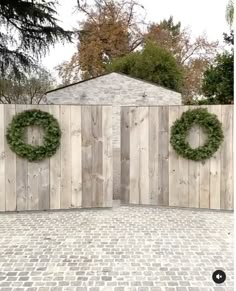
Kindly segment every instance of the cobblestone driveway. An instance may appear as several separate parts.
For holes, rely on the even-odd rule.
[[[21,291],[72,290],[86,290],[93,291],[102,290],[165,291],[182,291],[233,290],[233,212],[199,211],[199,210],[123,206],[118,208],[99,210],[76,210],[76,211],[0,214],[0,291],[6,291],[17,290]],[[217,286],[211,279],[213,271],[219,268],[225,270],[227,277],[226,282]]]

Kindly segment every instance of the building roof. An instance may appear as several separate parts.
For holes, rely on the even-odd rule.
[[[123,73],[117,72],[110,72],[112,73],[108,73],[100,75],[96,77],[94,77],[84,80],[72,83],[67,85],[61,86],[57,88],[50,90],[45,93],[46,94],[59,90],[76,85],[95,79],[111,74],[118,74],[136,80],[147,83],[154,86],[162,88],[166,90],[172,91],[173,92],[177,92],[173,90],[149,81],[148,81],[138,78],[127,75]],[[179,93],[178,91],[177,93]]]

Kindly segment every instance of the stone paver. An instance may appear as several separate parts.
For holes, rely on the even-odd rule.
[[[96,210],[79,210],[50,212],[10,213],[0,214],[0,291],[86,291],[229,291],[233,290],[233,213],[203,210],[180,209],[122,206],[117,208]],[[225,270],[227,277],[225,283],[218,285],[212,281],[212,272],[217,269]]]

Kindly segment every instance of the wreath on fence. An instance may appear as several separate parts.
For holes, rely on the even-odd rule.
[[[58,121],[50,114],[40,110],[35,109],[24,111],[15,115],[12,120],[7,129],[6,136],[7,141],[12,151],[16,153],[17,155],[30,161],[39,161],[50,157],[54,155],[60,145],[61,130]],[[39,146],[35,146],[28,144],[24,141],[24,137],[25,131],[28,126],[38,126],[44,128],[44,133],[43,144]]]
[[[198,109],[189,110],[183,113],[180,119],[176,120],[173,125],[171,129],[171,137],[170,142],[173,147],[177,153],[185,158],[197,161],[205,160],[211,158],[220,146],[222,142],[224,137],[221,123],[218,119],[216,115],[208,112],[206,108],[196,108]],[[190,147],[190,145],[186,140],[190,130],[194,125],[199,125],[203,130],[207,134],[208,138],[204,145],[198,147],[194,149]]]

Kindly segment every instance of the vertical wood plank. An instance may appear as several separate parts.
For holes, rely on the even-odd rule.
[[[231,169],[232,173],[231,184],[231,191],[232,195],[231,202],[231,209],[234,209],[234,123],[235,125],[234,119],[235,121],[234,116],[234,106],[231,105],[232,119],[231,117],[232,134],[231,144],[232,144],[231,161]]]
[[[5,120],[4,116],[5,116],[4,112],[5,110],[5,106],[2,104],[0,104],[0,211],[5,211],[6,209],[6,201],[5,184],[6,180],[5,182]]]
[[[140,203],[143,204],[148,204],[150,203],[149,192],[149,154],[148,156],[149,150],[149,108],[147,107],[140,107],[138,110],[139,120],[138,118],[139,126],[139,134],[140,142],[139,147],[140,155],[139,153],[140,159],[140,164],[139,173],[140,185],[139,189]]]
[[[202,161],[200,163],[200,174],[199,199],[199,207],[202,208],[209,208],[210,206],[210,159],[206,159],[208,160]],[[207,140],[207,136],[204,132],[204,129],[200,129],[200,133],[199,131],[200,137],[200,145],[204,145],[204,144]],[[208,111],[209,113],[211,110],[211,106],[201,106],[201,108],[206,108]]]
[[[194,160],[189,160],[189,207],[195,208],[199,208],[199,200],[200,190],[200,162],[192,161]],[[193,149],[199,147],[200,143],[200,137],[199,126],[193,126],[191,130],[189,135],[190,145]],[[199,107],[195,106],[189,106],[190,110],[192,110]]]
[[[5,181],[6,201],[6,211],[16,211],[16,156],[14,152],[12,152],[5,138]],[[5,105],[5,124],[7,128],[10,122],[11,122],[13,117],[15,114],[15,105],[10,104],[12,105]]]
[[[82,124],[81,128],[82,138],[82,206],[85,207],[91,207],[92,205],[92,186],[91,182],[92,178],[91,172],[92,174],[92,135],[91,114],[91,106],[82,106],[81,108]]]
[[[37,162],[32,162],[28,161],[28,200],[27,207],[28,205],[28,210],[39,210],[39,186],[40,188],[38,174],[39,176],[39,167]],[[33,127],[28,127],[27,130],[27,139],[28,143],[33,145],[34,146],[38,145],[39,140],[37,138],[38,133],[37,128]],[[37,105],[33,107],[29,105],[27,105],[27,110],[36,109],[38,109]]]
[[[112,145],[113,147],[112,140],[112,107],[110,106],[103,106],[102,117],[102,121],[103,143],[103,175],[104,179],[103,184],[103,202],[102,206],[105,207],[112,207],[113,201],[113,150]]]
[[[130,171],[130,179],[131,183],[130,192],[130,199],[131,203],[149,204],[149,175],[148,142],[149,144],[148,135],[148,107],[137,107],[132,109],[131,110],[131,133],[130,138],[131,142],[130,151],[130,163],[132,163]]]
[[[79,106],[71,106],[71,139],[72,171],[72,206],[75,207],[81,207],[82,203],[82,171],[81,150],[81,116],[81,107]]]
[[[27,204],[28,210],[37,210],[41,209],[41,205],[39,205],[39,200],[43,200],[40,198],[41,190],[41,185],[40,181],[41,169],[40,162],[36,161],[32,162],[28,161],[28,202]],[[26,131],[28,143],[34,145],[32,146],[37,146],[41,144],[42,142],[42,138],[40,133],[42,130],[37,127],[33,126],[29,126]],[[27,110],[38,109],[39,109],[39,105],[27,105]]]
[[[235,125],[234,119],[235,121],[234,112],[234,107],[235,106],[231,105],[232,117],[231,121],[232,123],[231,122],[232,128],[232,141],[231,139],[232,144],[231,161],[231,169],[232,173],[231,186],[232,199],[231,200],[231,208],[233,211],[234,207],[234,123]]]
[[[179,156],[178,175],[179,187],[180,191],[179,196],[179,206],[182,207],[188,207],[189,203],[189,160]],[[179,106],[179,118],[181,118],[182,114],[189,109],[189,106]]]
[[[92,121],[91,125],[92,135],[92,185],[92,207],[101,207],[103,203],[103,141],[102,136],[103,138],[102,127],[102,107],[100,106],[92,106],[91,109],[91,117]]]
[[[130,201],[130,108],[128,107],[121,107],[121,127],[120,125],[121,131],[121,162],[121,201],[127,203],[131,202]]]
[[[175,151],[172,146],[170,142],[169,143],[169,206],[178,206],[179,204],[179,197],[180,193],[179,184],[178,174],[179,168],[179,156]],[[170,137],[171,135],[171,128],[176,120],[179,116],[179,106],[170,106],[169,109],[169,119]]]
[[[60,209],[60,200],[61,180],[61,145],[60,147],[57,151],[50,159],[50,209]],[[50,105],[48,106],[50,114],[52,114],[58,121],[61,128],[60,111],[61,106],[59,105]]]
[[[169,110],[168,106],[161,106],[163,107],[159,107],[159,126],[158,149],[158,173],[159,171],[158,180],[158,205],[169,205]]]
[[[221,209],[232,210],[233,208],[233,106],[229,105],[222,105],[222,119],[224,134],[224,140],[222,145],[221,158],[221,183],[220,181],[221,187]]]
[[[69,105],[65,105],[61,106],[61,129],[62,133],[61,142],[61,183],[60,202],[60,206],[62,209],[66,209],[71,208],[71,172],[72,168],[71,153],[71,139],[70,116],[71,114]]]
[[[23,211],[28,209],[28,174],[27,176],[28,170],[28,163],[27,159],[23,159],[17,156],[16,157],[16,197],[17,203],[16,201],[17,207],[17,211]],[[23,111],[27,110],[27,105],[16,105],[16,112],[17,114]]]
[[[156,107],[152,106],[154,107],[149,107],[149,172],[150,202],[151,205],[163,205],[163,198],[161,189],[161,185],[159,185],[159,170],[160,172],[160,176],[162,170],[159,166],[159,111],[159,107]]]
[[[39,176],[38,174],[39,181],[39,210],[48,210],[50,207],[50,174],[49,167],[50,163],[49,162],[49,158],[44,159],[44,160],[37,162],[39,169]],[[44,130],[40,128],[38,131],[39,144],[43,144],[44,140]],[[49,110],[48,106],[40,105],[38,105],[38,109],[44,112],[48,112]]]
[[[139,204],[140,202],[140,183],[139,179],[140,179],[139,173],[140,165],[140,155],[139,142],[140,138],[139,123],[138,107],[130,107],[130,197],[129,202],[132,204]]]
[[[216,152],[210,160],[210,204],[209,208],[212,209],[220,209],[220,194],[221,188],[220,184],[221,178],[221,155],[222,145],[221,145],[217,152]],[[210,107],[210,112],[217,115],[217,117],[221,123],[222,118],[221,113],[221,105],[213,105],[211,106]]]
[[[113,141],[112,139],[113,145],[113,194],[113,198],[114,200],[118,200],[122,199],[121,196],[121,185],[121,126],[120,128],[121,122],[121,106],[117,105],[113,106],[112,107],[112,120],[114,121],[112,126],[113,134]]]

